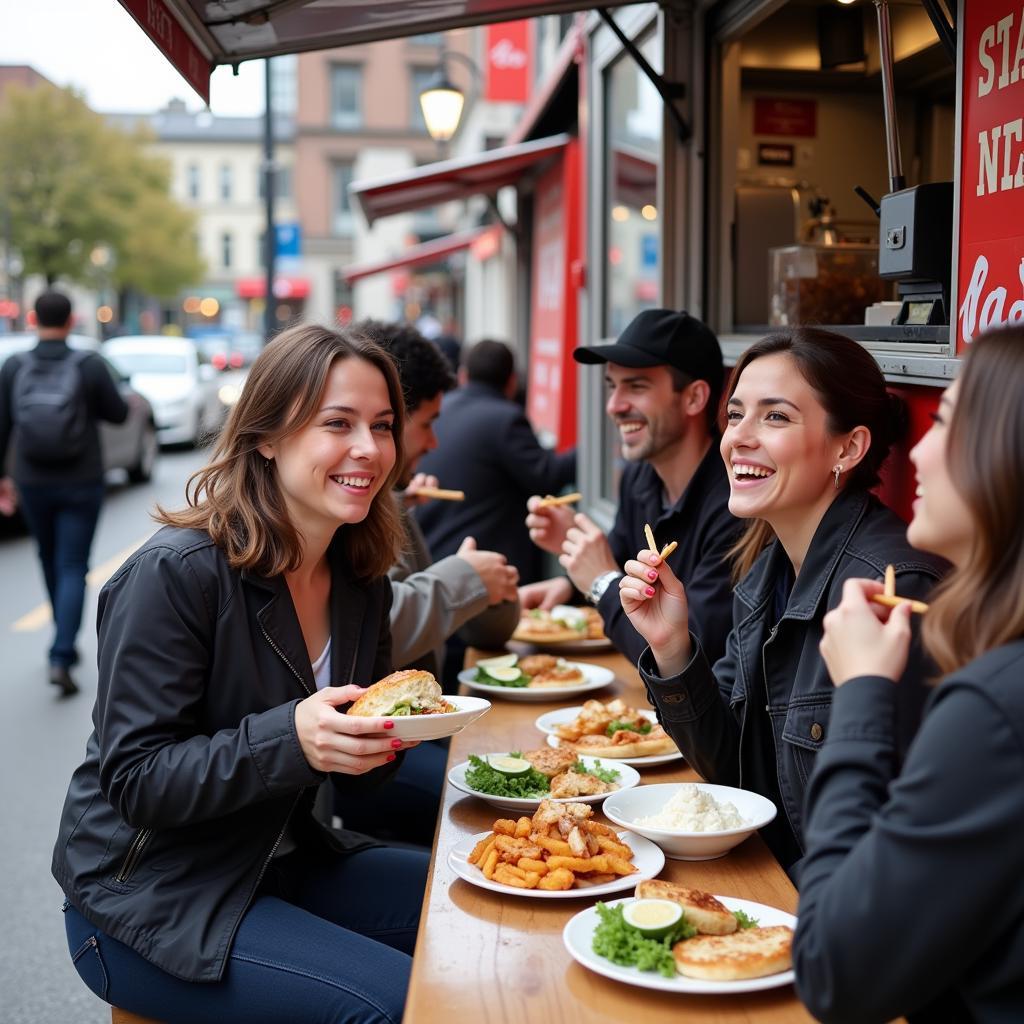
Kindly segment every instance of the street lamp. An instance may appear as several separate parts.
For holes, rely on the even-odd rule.
[[[448,77],[445,63],[449,60],[458,60],[467,67],[477,88],[480,76],[479,69],[469,57],[457,51],[442,51],[439,55],[439,68],[436,76],[418,96],[425,125],[430,136],[442,145],[452,139],[458,129],[466,102],[466,96]]]

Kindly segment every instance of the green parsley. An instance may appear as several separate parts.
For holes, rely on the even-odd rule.
[[[599,902],[595,906],[600,921],[592,938],[592,949],[597,955],[623,966],[634,966],[643,971],[657,971],[668,979],[676,976],[676,968],[672,948],[674,944],[697,934],[696,928],[683,917],[667,935],[657,940],[644,937],[638,930],[624,921],[622,904],[612,907]]]
[[[736,910],[732,912],[738,923],[739,930],[744,930],[754,928],[759,926],[759,919],[754,919],[741,910]]]
[[[620,772],[614,769],[608,768],[602,768],[600,759],[594,760],[594,768],[587,768],[585,764],[581,759],[577,759],[577,761],[571,766],[570,770],[576,773],[593,775],[605,783],[611,784],[617,781],[620,777]]]
[[[620,731],[629,731],[645,735],[651,732],[653,727],[649,721],[644,721],[640,724],[636,724],[621,720],[614,720],[605,728],[606,735],[610,737]]]
[[[477,792],[509,798],[539,798],[547,796],[550,791],[550,785],[547,777],[533,768],[524,774],[517,776],[507,776],[499,772],[479,756],[471,754],[469,760],[471,767],[465,771],[466,783]],[[511,752],[511,756],[516,757],[522,756],[517,752]]]

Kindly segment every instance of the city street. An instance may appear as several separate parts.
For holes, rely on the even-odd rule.
[[[9,1024],[108,1024],[109,1008],[90,993],[72,967],[66,945],[61,911],[62,895],[50,872],[51,853],[69,776],[82,757],[91,725],[91,713],[96,691],[95,609],[98,590],[129,554],[157,528],[148,515],[155,504],[181,505],[187,476],[205,462],[206,451],[163,451],[152,483],[144,486],[114,485],[109,489],[92,553],[89,591],[79,645],[82,661],[74,673],[82,693],[62,701],[46,680],[46,655],[51,630],[44,586],[30,537],[6,534],[0,537],[0,629],[2,640],[5,713],[0,721],[0,804],[5,810],[0,837],[0,861],[4,870],[4,950],[0,960],[0,990],[3,994],[2,1019]]]

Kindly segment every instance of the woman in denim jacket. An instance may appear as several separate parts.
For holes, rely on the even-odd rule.
[[[844,581],[856,577],[882,578],[887,564],[895,567],[900,594],[923,598],[942,574],[943,562],[909,547],[903,522],[870,494],[897,431],[903,404],[888,395],[876,361],[856,342],[828,331],[800,328],[767,336],[743,354],[733,375],[720,451],[730,472],[730,513],[753,522],[736,550],[739,581],[734,591],[733,624],[724,655],[712,668],[689,629],[685,586],[654,552],[644,550],[626,564],[620,588],[624,610],[649,644],[638,665],[661,721],[695,769],[708,781],[757,791],[775,802],[779,813],[761,834],[783,866],[790,871],[803,854],[803,802],[814,759],[828,732],[833,687],[818,651],[824,615],[840,602]],[[907,682],[893,711],[899,752],[905,750],[917,726],[925,695],[915,648]]]
[[[867,600],[880,589],[874,580],[850,580],[840,606],[826,618],[822,653],[836,686],[832,734],[818,759],[807,796],[807,838],[794,957],[799,995],[821,1021],[868,1024],[905,1016],[913,1023],[1017,1022],[1024,1019],[1024,853],[1019,837],[1024,807],[1024,534],[1021,529],[1024,459],[1024,327],[983,334],[972,343],[959,380],[946,390],[931,430],[911,453],[919,487],[908,538],[917,547],[947,556],[955,568],[934,595],[921,630],[925,647],[945,676],[930,696],[923,721],[898,778],[892,773],[891,709],[902,686],[911,633],[909,608],[887,611]]]

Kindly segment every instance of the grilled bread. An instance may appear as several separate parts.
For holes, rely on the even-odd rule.
[[[791,947],[794,932],[789,926],[780,925],[768,927],[740,930],[728,935],[703,935],[677,943],[673,948],[677,972],[687,977],[716,981],[733,981],[760,977],[781,972],[792,967]]]
[[[646,735],[625,730],[614,733],[612,737],[601,734],[584,734],[574,741],[560,740],[560,745],[574,750],[580,754],[594,757],[611,759],[650,756],[677,753],[678,749],[675,743],[664,731],[660,725],[655,725],[651,732]]]
[[[725,936],[737,931],[738,925],[736,917],[718,900],[713,895],[697,890],[691,889],[661,880],[653,879],[639,882],[635,891],[636,898],[652,898],[668,900],[676,903],[683,907],[685,917],[701,934],[715,936]]]
[[[563,643],[577,641],[587,637],[577,630],[567,626],[563,623],[552,618],[549,612],[533,610],[522,617],[512,637],[513,640],[543,644],[548,643]]]
[[[359,716],[377,716],[435,714],[452,712],[457,709],[443,698],[441,687],[431,673],[420,670],[404,670],[393,673],[369,687],[365,693],[356,700],[348,710],[347,714]]]
[[[547,747],[540,749],[524,752],[523,756],[532,766],[536,770],[550,779],[567,771],[575,762],[577,758],[575,752],[565,749]]]

